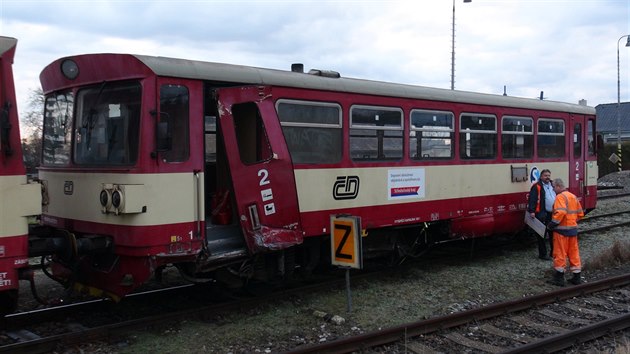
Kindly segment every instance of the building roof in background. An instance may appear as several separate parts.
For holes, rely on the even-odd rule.
[[[617,103],[610,103],[608,104],[600,104],[595,107],[597,119],[596,127],[596,131],[600,133],[616,132],[618,128],[617,115]],[[620,112],[621,131],[630,131],[630,102],[622,102],[619,107]]]

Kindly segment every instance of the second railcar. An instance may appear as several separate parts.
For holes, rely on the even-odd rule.
[[[544,168],[565,180],[587,209],[596,207],[595,109],[580,105],[345,78],[331,71],[295,72],[179,59],[122,54],[92,54],[62,58],[45,67],[40,77],[46,97],[41,177],[46,193],[42,221],[51,231],[48,235],[73,246],[54,255],[53,274],[79,288],[116,298],[127,294],[169,264],[177,266],[184,277],[193,281],[219,279],[228,274],[244,279],[267,279],[288,276],[297,264],[308,271],[324,260],[331,215],[351,215],[361,217],[366,255],[393,251],[410,256],[426,243],[521,231],[531,177]]]
[[[12,66],[18,39],[7,37],[0,37],[0,316],[14,311],[17,305],[20,278],[28,279],[29,275],[28,270],[28,216],[40,214],[40,188],[38,184],[28,184],[23,158]]]

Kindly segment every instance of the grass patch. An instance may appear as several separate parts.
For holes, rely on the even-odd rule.
[[[618,240],[613,243],[611,247],[597,255],[592,257],[584,263],[583,269],[594,270],[599,270],[607,268],[619,266],[630,261],[630,241],[620,241]]]

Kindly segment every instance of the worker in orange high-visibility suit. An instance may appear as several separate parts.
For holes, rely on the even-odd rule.
[[[576,285],[581,283],[581,264],[578,246],[578,228],[577,223],[584,215],[582,207],[576,196],[567,190],[562,179],[556,179],[552,182],[556,196],[553,208],[552,220],[547,227],[550,231],[553,231],[553,266],[555,270],[554,276],[550,283],[559,286],[565,286],[565,281],[564,274],[567,257],[569,260],[570,269],[574,276],[568,281]]]

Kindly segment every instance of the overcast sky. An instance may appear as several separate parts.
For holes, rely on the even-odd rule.
[[[19,111],[24,110],[30,91],[39,87],[39,73],[47,64],[63,56],[86,53],[111,52],[165,56],[289,70],[291,63],[304,63],[305,71],[313,68],[334,70],[347,77],[396,82],[450,89],[451,77],[451,34],[453,4],[452,0],[360,0],[315,1],[297,0],[222,1],[216,0],[118,0],[104,1],[0,0],[0,35],[18,38],[18,47],[14,65]],[[619,37],[630,34],[630,0],[474,0],[470,3],[456,0],[456,48],[455,89],[460,90],[502,94],[505,86],[509,96],[537,98],[543,90],[545,99],[575,103],[584,98],[590,106],[617,102],[617,48]],[[621,102],[630,101],[630,50],[624,37],[620,42]]]

